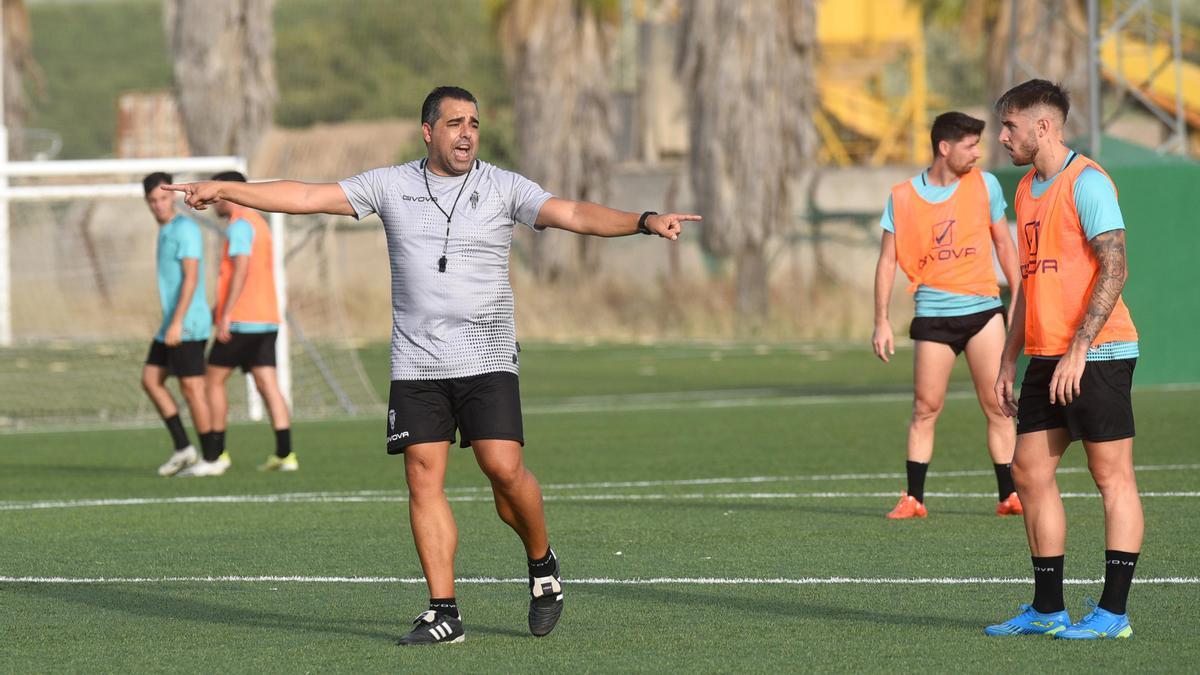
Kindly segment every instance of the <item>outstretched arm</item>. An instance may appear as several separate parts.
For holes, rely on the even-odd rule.
[[[1123,229],[1114,229],[1097,235],[1088,241],[1099,264],[1099,271],[1091,292],[1086,313],[1066,353],[1061,358],[1050,383],[1050,402],[1069,403],[1080,394],[1080,382],[1086,362],[1086,353],[1109,318],[1120,296],[1127,278],[1125,233]]]
[[[201,210],[221,199],[262,211],[295,214],[311,214],[322,213],[351,216],[357,215],[340,185],[336,183],[308,183],[297,181],[283,180],[254,183],[247,183],[228,181],[207,181],[191,183],[164,185],[164,189],[182,192],[187,205],[197,210]]]
[[[550,197],[540,209],[535,225],[561,229],[581,234],[608,237],[624,236],[638,233],[638,222],[641,214],[612,209],[595,203]],[[645,222],[647,229],[661,237],[676,240],[681,232],[684,221],[701,221],[701,216],[686,214],[649,215]]]

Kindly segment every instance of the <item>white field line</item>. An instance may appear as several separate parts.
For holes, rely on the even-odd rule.
[[[402,490],[365,490],[361,491],[337,491],[248,495],[58,500],[30,501],[0,501],[0,511],[9,511],[106,506],[132,506],[169,504],[318,503],[407,502],[407,493]],[[695,479],[544,484],[543,491],[583,489],[602,490],[620,488],[676,487],[716,485],[890,479],[904,479],[904,473],[845,473],[787,476],[726,477]],[[895,496],[893,492],[872,492],[756,493],[629,495],[609,494],[587,495],[544,495],[546,501],[576,501],[694,499],[713,498],[736,499],[834,498]],[[459,487],[447,489],[450,501],[466,502],[491,501],[490,487]],[[1137,472],[1200,470],[1200,464],[1137,465]],[[930,472],[929,477],[954,477],[991,476],[994,472],[983,470]],[[929,492],[930,496],[953,498],[981,498],[994,493],[973,493]],[[1195,497],[1197,493],[1185,492],[1143,492],[1143,497]],[[1059,469],[1059,474],[1078,474],[1088,471],[1082,467],[1064,467]],[[1064,497],[1096,497],[1097,493],[1064,493]],[[461,496],[457,493],[477,494],[482,496]]]
[[[196,504],[229,504],[322,503],[407,503],[407,495],[325,495],[315,493],[311,495],[241,495],[156,498],[130,498],[0,503],[0,511],[23,511],[72,508]],[[593,494],[543,495],[544,501],[563,502],[644,502],[689,500],[693,501],[714,500],[774,500],[892,498],[896,495],[895,491],[878,492],[743,492],[721,493]],[[946,499],[996,499],[996,492],[927,492],[927,496]],[[1141,498],[1200,498],[1200,491],[1148,491],[1140,493]],[[492,497],[483,495],[449,496],[450,502],[493,502]],[[1096,492],[1064,492],[1061,497],[1092,499],[1101,496]]]
[[[708,577],[602,578],[566,579],[567,585],[621,585],[625,586],[672,585],[746,586],[767,585],[800,586],[845,585],[1028,585],[1034,581],[1030,578],[970,577],[865,578],[860,577],[742,578]],[[0,583],[25,584],[142,584],[187,583],[213,584],[218,583],[316,583],[339,584],[392,584],[425,585],[425,578],[415,577],[311,576],[237,576],[113,577],[66,577],[0,576]],[[1133,583],[1147,585],[1200,585],[1200,577],[1159,577],[1155,578],[1135,578]],[[473,577],[456,579],[457,584],[493,585],[528,584],[528,578]],[[1070,585],[1087,585],[1103,583],[1103,578],[1093,579],[1064,579],[1063,583]]]

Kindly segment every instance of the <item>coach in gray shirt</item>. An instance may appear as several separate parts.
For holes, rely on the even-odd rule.
[[[386,231],[392,279],[391,385],[387,426],[387,451],[404,455],[413,537],[430,592],[430,608],[418,616],[413,629],[399,640],[400,645],[461,642],[465,635],[455,597],[453,565],[458,533],[443,487],[449,449],[457,429],[462,447],[471,447],[479,465],[491,482],[498,514],[521,537],[527,553],[530,584],[529,628],[536,637],[550,633],[561,615],[563,595],[558,562],[549,546],[540,487],[522,461],[523,433],[518,381],[518,352],[508,265],[514,224],[527,223],[537,230],[553,227],[582,234],[611,237],[642,233],[677,240],[684,222],[701,220],[695,215],[622,212],[592,203],[555,198],[530,180],[477,159],[479,140],[478,106],[473,95],[459,87],[437,87],[422,105],[422,128],[428,156],[419,161],[369,171],[337,183],[315,184],[292,181],[256,183],[204,182],[164,187],[184,192],[187,204],[199,210],[221,199],[261,210],[299,214],[324,213],[362,217],[378,213]]]

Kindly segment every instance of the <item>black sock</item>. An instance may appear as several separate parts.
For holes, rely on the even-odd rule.
[[[528,559],[528,569],[532,577],[546,577],[554,575],[557,567],[555,555],[552,549],[549,548],[545,556],[537,560]]]
[[[172,438],[175,451],[182,450],[190,445],[186,432],[183,426],[179,414],[166,418],[162,418]]]
[[[1064,555],[1045,557],[1031,557],[1034,572],[1035,592],[1032,608],[1040,613],[1049,613],[1061,611],[1065,609],[1063,594]]]
[[[218,456],[225,452],[225,438],[226,430],[214,430],[213,433],[215,440],[215,445]]]
[[[455,596],[448,598],[431,598],[429,604],[429,609],[442,614],[448,614],[454,617],[460,617],[459,611]]]
[[[993,464],[996,476],[999,496],[999,501],[1003,501],[1010,495],[1016,491],[1012,476],[1011,464]]]
[[[926,473],[930,463],[925,463],[910,461],[906,461],[907,485],[907,494],[923,504],[924,500],[924,488]]]
[[[291,454],[291,449],[290,428],[275,430],[276,448],[275,453],[277,457],[284,458]]]
[[[1115,614],[1125,614],[1128,595],[1133,578],[1136,563],[1140,554],[1113,550],[1106,550],[1106,563],[1104,588],[1098,606]]]
[[[216,432],[208,432],[198,434],[201,446],[203,459],[208,462],[216,461],[220,454],[216,447]]]

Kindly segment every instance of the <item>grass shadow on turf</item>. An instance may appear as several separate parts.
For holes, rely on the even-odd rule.
[[[30,595],[37,595],[65,602],[83,605],[145,617],[179,621],[190,621],[226,625],[233,624],[257,628],[298,630],[319,633],[350,635],[375,639],[396,639],[408,628],[391,618],[376,621],[361,619],[336,620],[308,615],[299,615],[252,609],[202,601],[169,593],[147,592],[125,586],[31,584],[18,584],[11,589]],[[375,626],[397,626],[394,630],[387,632],[360,627],[364,624]]]
[[[381,620],[351,619],[340,621],[309,616],[243,608],[179,597],[173,594],[147,592],[125,586],[84,585],[16,584],[11,590],[133,615],[180,621],[195,621],[225,625],[233,624],[256,628],[297,630],[326,634],[339,634],[394,641],[411,628],[408,618],[396,617]],[[469,634],[516,638],[530,638],[529,631],[468,623]],[[395,627],[385,631],[367,629],[363,625]]]
[[[616,597],[628,602],[641,604],[670,603],[688,607],[705,605],[722,610],[731,610],[730,616],[754,616],[767,612],[791,619],[802,617],[827,621],[844,621],[875,627],[885,623],[906,626],[916,625],[948,629],[977,629],[986,624],[980,619],[972,620],[920,615],[907,611],[885,612],[827,605],[798,597],[783,597],[782,592],[773,598],[749,597],[734,597],[727,593],[708,593],[703,591],[655,586],[599,586],[582,589],[578,592]]]

